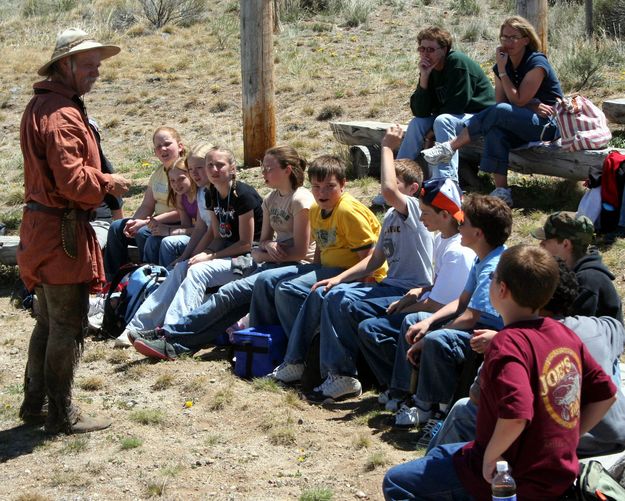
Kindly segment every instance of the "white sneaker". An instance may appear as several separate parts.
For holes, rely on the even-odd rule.
[[[329,374],[322,384],[306,395],[307,400],[317,403],[322,403],[326,401],[339,401],[360,396],[362,393],[361,383],[355,378],[348,376],[344,376]]]
[[[436,165],[449,162],[455,153],[455,151],[451,146],[449,141],[441,143],[437,143],[432,147],[421,151],[421,153],[428,164],[432,165]]]
[[[425,411],[416,407],[410,407],[404,404],[395,415],[394,428],[411,428],[425,423],[432,417],[432,411]]]
[[[88,317],[88,321],[89,327],[95,330],[99,330],[102,326],[104,313],[96,313]]]
[[[105,298],[101,296],[89,297],[89,304],[88,317],[94,316],[101,313],[103,315],[104,311]]]
[[[490,196],[498,197],[504,201],[509,207],[513,208],[513,201],[510,188],[499,187],[494,190],[490,193]]]
[[[132,346],[132,342],[130,340],[128,336],[128,329],[124,330],[120,336],[115,339],[114,346],[116,348],[127,348],[131,346]]]
[[[283,362],[270,373],[268,377],[272,378],[284,383],[291,383],[298,382],[301,378],[303,374],[304,370],[304,364],[302,363],[291,364],[286,362]]]
[[[389,388],[378,395],[378,402],[379,404],[384,406],[391,399],[390,390]]]
[[[395,412],[399,409],[401,405],[406,399],[405,397],[401,398],[396,398],[392,397],[390,389],[388,389],[378,395],[378,403],[383,406],[384,406],[385,410]]]
[[[385,410],[393,412],[397,412],[400,408],[405,400],[406,399],[391,398],[386,402],[385,406]]]

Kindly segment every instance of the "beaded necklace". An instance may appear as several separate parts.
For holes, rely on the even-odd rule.
[[[222,238],[228,238],[232,236],[231,225],[227,224],[227,213],[229,206],[231,192],[234,184],[234,180],[229,188],[225,210],[222,210],[220,203],[220,199],[221,197],[218,190],[216,188],[217,194],[217,203],[218,211],[217,215],[219,223],[219,233]]]

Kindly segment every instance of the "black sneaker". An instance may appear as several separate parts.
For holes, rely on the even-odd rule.
[[[138,339],[151,340],[149,341],[157,340],[165,336],[162,328],[157,328],[151,330],[137,331],[127,330],[127,336],[130,342],[134,345],[134,342]]]
[[[434,416],[425,423],[421,430],[421,434],[417,442],[417,446],[420,447],[427,448],[430,442],[435,435],[439,432],[443,425],[445,415],[437,411]]]
[[[136,339],[133,346],[140,353],[148,357],[158,359],[171,361],[177,359],[177,354],[173,346],[161,337],[160,339],[152,340],[141,338]]]

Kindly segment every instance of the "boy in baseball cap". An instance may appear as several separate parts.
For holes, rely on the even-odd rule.
[[[540,245],[553,255],[562,258],[570,269],[575,272],[580,288],[580,292],[573,306],[574,314],[586,316],[610,316],[622,322],[621,300],[612,282],[615,277],[603,263],[600,254],[595,250],[588,251],[593,238],[594,228],[592,221],[585,216],[578,216],[572,212],[559,211],[549,215],[543,226],[532,231],[532,236],[540,241]]]

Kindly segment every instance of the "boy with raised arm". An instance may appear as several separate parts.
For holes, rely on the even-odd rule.
[[[273,373],[274,377],[282,381],[285,373],[293,374],[302,371],[311,331],[318,325],[320,336],[320,369],[325,381],[306,396],[310,401],[321,402],[330,399],[335,401],[357,396],[361,393],[361,385],[357,378],[356,361],[358,353],[357,332],[358,323],[353,321],[347,313],[349,306],[356,300],[364,297],[390,298],[389,303],[401,296],[414,286],[427,287],[432,284],[432,236],[420,220],[421,212],[416,196],[422,179],[420,168],[412,161],[406,160],[394,161],[392,151],[401,139],[401,129],[394,125],[387,132],[382,142],[381,184],[384,198],[391,207],[385,216],[380,237],[372,254],[336,276],[319,281],[314,284],[293,325],[284,364]],[[386,263],[390,266],[387,276],[381,283],[361,282]]]

